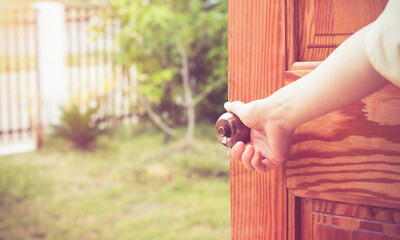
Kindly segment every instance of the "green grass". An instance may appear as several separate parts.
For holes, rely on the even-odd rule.
[[[183,139],[173,139],[168,145],[163,144],[163,135],[159,133],[136,135],[130,130],[125,128],[113,139],[101,138],[96,152],[83,152],[74,150],[65,142],[53,138],[41,151],[5,157],[0,157],[0,240],[37,239],[100,239],[161,240],[230,239],[229,180],[229,161],[225,154],[227,150],[215,140],[213,127],[199,127],[194,151],[190,152],[182,151]]]

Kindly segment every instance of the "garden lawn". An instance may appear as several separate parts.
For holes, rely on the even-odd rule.
[[[163,144],[163,135],[159,133],[137,135],[125,128],[119,131],[113,139],[101,138],[95,151],[85,152],[72,149],[68,143],[52,137],[41,151],[30,153],[0,157],[0,240],[37,239],[52,239],[56,240],[69,239],[162,240],[211,240],[230,239],[229,160],[226,154],[226,149],[215,140],[213,127],[202,127],[198,129],[195,149],[191,152],[182,151],[183,139],[173,139],[167,144]]]

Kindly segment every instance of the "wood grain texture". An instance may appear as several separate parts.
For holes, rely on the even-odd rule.
[[[298,1],[296,0],[286,0],[286,14],[285,18],[286,30],[286,70],[289,70],[293,63],[299,59],[299,55],[298,57],[299,51],[298,52],[299,47],[298,45],[299,43],[298,24],[299,19],[298,12],[299,12],[298,7]]]
[[[303,198],[298,200],[300,201],[299,205],[299,209],[298,211],[300,212],[299,217],[298,224],[300,227],[299,238],[294,239],[296,240],[310,240],[314,239],[313,236],[313,227],[312,222],[313,224],[311,212],[312,212],[312,200],[307,198]],[[293,239],[288,239],[291,240]]]
[[[400,208],[400,88],[390,84],[377,92],[349,106],[316,119],[299,127],[295,133],[292,149],[292,155],[286,166],[287,170],[287,187],[298,196],[340,200],[355,203],[365,204],[365,201],[369,201],[371,205]],[[286,72],[287,81],[290,82],[306,74],[309,70],[292,70]]]
[[[362,239],[385,240],[400,239],[400,210],[396,210],[385,208],[374,207],[340,203],[328,201],[306,199],[302,198],[299,205],[302,213],[300,217],[300,222],[303,222],[303,227],[300,231],[300,239],[328,240],[345,239]]]
[[[373,19],[377,18],[384,8],[386,4],[386,1],[372,1],[368,0],[364,1],[356,0],[337,0],[333,1],[329,0],[314,0],[314,10],[315,34],[316,36],[329,35],[351,35],[359,29],[369,24]]]
[[[375,20],[383,10],[388,0],[376,0],[372,1],[368,0],[337,0],[333,1],[327,0],[300,0],[299,3],[299,53],[299,60],[305,61],[320,60],[324,59],[339,45],[352,34]]]
[[[285,60],[285,0],[273,0],[269,1],[259,0],[229,0],[229,101],[240,100],[246,102],[265,97],[282,87],[284,82]],[[261,239],[286,239],[287,222],[286,217],[286,185],[283,167],[266,174],[260,174],[246,170],[241,163],[231,161],[231,217],[232,239],[254,240]]]
[[[321,117],[303,125],[297,129],[293,140],[292,155],[286,165],[286,179],[288,191],[288,240],[331,240],[363,239],[367,240],[400,239],[400,89],[391,84],[381,90],[364,99],[344,108]],[[288,84],[306,75],[320,64],[314,60],[322,61],[341,43],[354,32],[375,19],[383,9],[387,1],[383,0],[370,1],[366,0],[337,1],[319,0],[286,0],[286,21],[286,62],[285,83]]]
[[[293,193],[289,192],[288,193],[288,201],[287,199],[288,205],[288,230],[287,239],[290,240],[294,240],[299,239],[300,229],[300,198],[296,197]]]

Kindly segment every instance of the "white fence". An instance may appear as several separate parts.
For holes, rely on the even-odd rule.
[[[57,123],[60,115],[59,107],[73,101],[83,105],[88,104],[93,101],[101,102],[100,114],[116,116],[126,122],[133,121],[132,105],[135,101],[136,83],[136,73],[134,68],[127,69],[115,64],[114,57],[113,39],[119,31],[119,24],[117,20],[107,18],[110,9],[99,7],[65,7],[61,3],[51,2],[39,2],[32,5],[32,9],[26,9],[3,11],[0,15],[0,155],[8,154],[36,149],[42,140],[40,132],[51,124]],[[94,32],[94,28],[103,30]]]

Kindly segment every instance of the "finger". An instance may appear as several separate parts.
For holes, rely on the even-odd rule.
[[[231,148],[229,148],[227,152],[227,156],[230,157],[231,157]]]
[[[241,157],[243,163],[245,167],[249,170],[254,170],[254,168],[251,163],[252,157],[253,159],[254,153],[255,151],[253,146],[249,144],[250,145],[247,145]]]
[[[265,172],[271,171],[272,170],[278,167],[278,165],[274,164],[274,163],[267,159],[263,159],[261,162],[265,165]]]
[[[239,141],[239,142],[236,143],[233,147],[230,152],[232,158],[237,159],[235,160],[241,161],[241,157],[244,151],[244,147],[245,149],[244,143]]]
[[[262,173],[266,172],[266,167],[264,163],[261,161],[265,159],[261,154],[260,151],[255,151],[255,152],[251,160],[251,164],[256,171],[260,173]]]
[[[236,114],[238,113],[240,109],[244,104],[244,103],[239,101],[236,101],[232,102],[226,102],[224,105],[225,110],[229,112],[232,112]]]

